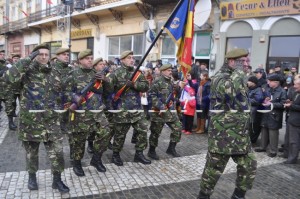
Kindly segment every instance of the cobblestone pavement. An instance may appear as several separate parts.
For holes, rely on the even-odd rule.
[[[65,162],[66,169],[62,176],[63,180],[70,188],[70,193],[61,195],[57,190],[52,190],[51,186],[52,180],[50,169],[50,164],[45,152],[44,145],[40,146],[40,169],[38,173],[38,177],[39,191],[28,191],[27,186],[28,175],[25,171],[25,153],[20,141],[16,138],[16,132],[7,130],[7,120],[5,115],[2,110],[0,124],[0,198],[112,198],[133,198],[137,199],[146,198],[158,198],[162,199],[181,198],[196,198],[199,191],[199,184],[201,175],[204,167],[207,148],[207,135],[194,135],[187,136],[182,134],[182,141],[178,144],[177,151],[183,156],[179,158],[172,158],[164,152],[168,147],[170,129],[165,127],[161,136],[157,152],[160,157],[160,161],[153,161],[151,165],[145,165],[134,163],[133,159],[135,151],[133,144],[130,143],[132,132],[128,133],[126,141],[121,156],[125,162],[124,167],[118,167],[110,163],[112,152],[108,150],[104,155],[103,160],[107,169],[107,173],[98,173],[93,167],[89,166],[91,155],[86,153],[83,162],[84,170],[87,176],[79,178],[73,173],[69,159],[69,149],[67,141],[64,142]],[[258,165],[258,170],[253,189],[247,192],[247,199],[273,199],[300,198],[300,165],[286,165],[282,163],[285,160],[279,157],[270,158],[264,153],[257,153]],[[231,160],[227,166],[223,175],[220,179],[211,198],[216,199],[230,198],[235,186],[236,166]],[[282,130],[280,137],[282,142],[284,134]]]

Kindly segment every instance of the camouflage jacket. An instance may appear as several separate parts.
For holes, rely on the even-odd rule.
[[[94,124],[103,120],[104,114],[102,110],[105,109],[103,94],[104,92],[111,93],[113,88],[109,82],[101,82],[99,88],[92,88],[91,92],[88,92],[85,97],[85,101],[77,109],[74,116],[74,120],[70,121],[72,132],[84,131],[89,128],[89,126]],[[93,69],[85,69],[80,66],[80,68],[71,71],[69,75],[64,84],[66,84],[66,89],[68,93],[68,100],[70,103],[72,99],[72,95],[76,94],[78,95],[83,88],[93,79],[96,73]]]
[[[7,90],[7,83],[6,85],[5,81],[0,81],[0,99],[5,99],[6,94]],[[6,67],[5,60],[0,60],[0,77],[3,77],[5,73],[8,68]]]
[[[23,85],[21,89],[20,109],[19,130],[19,138],[24,141],[46,142],[50,140],[61,139],[61,136],[59,122],[61,114],[54,110],[60,110],[62,106],[59,94],[61,91],[61,82],[57,72],[47,65],[42,65],[35,61],[31,62],[30,58],[25,58],[16,63],[16,65],[12,66],[7,73],[7,79],[8,83],[19,83]]]
[[[178,119],[177,113],[175,108],[176,102],[175,103],[176,97],[174,94],[173,83],[171,79],[166,78],[166,77],[162,75],[156,79],[153,83],[148,93],[148,99],[149,105],[152,107],[148,107],[153,111],[155,111],[151,113],[151,121],[158,122],[172,122]],[[169,104],[170,105],[167,109],[167,103],[166,105],[167,98],[171,95],[173,95],[171,100]],[[158,113],[162,110],[166,110],[166,112],[164,112]]]
[[[211,121],[209,129],[208,144],[209,152],[229,155],[238,154],[244,154],[251,151],[251,147],[250,138],[246,130],[247,128],[250,116],[249,111],[250,107],[247,94],[246,86],[244,83],[244,73],[240,70],[231,70],[228,65],[224,65],[216,74],[212,79],[210,98]]]
[[[62,102],[62,104],[68,103],[67,102],[67,98],[66,87],[65,83],[67,80],[68,76],[73,69],[74,68],[69,67],[67,63],[64,63],[58,60],[55,62],[54,62],[52,66],[58,73],[62,82],[62,93],[60,94]]]
[[[144,115],[143,110],[141,105],[141,101],[140,92],[146,92],[149,88],[149,84],[142,73],[141,73],[137,80],[134,84],[134,88],[130,88],[123,92],[120,98],[116,102],[112,102],[111,108],[115,110],[119,110],[121,111],[113,115],[113,122],[118,123],[133,123],[141,119]],[[110,81],[114,87],[114,93],[117,93],[126,83],[130,78],[133,73],[133,68],[131,69],[121,64],[121,67],[115,70],[116,71],[108,76]]]

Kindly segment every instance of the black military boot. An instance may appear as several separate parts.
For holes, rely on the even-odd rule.
[[[38,190],[37,180],[36,178],[36,174],[34,173],[29,173],[28,185],[28,189],[31,190]]]
[[[155,147],[150,145],[150,147],[148,153],[148,157],[149,157],[155,160],[159,160],[159,156],[156,154]]]
[[[61,178],[61,174],[59,173],[54,173],[53,175],[53,179],[52,188],[54,189],[58,189],[60,193],[68,193],[70,191],[68,187],[62,182]]]
[[[94,152],[93,147],[93,141],[88,141],[88,145],[87,150],[88,153],[93,153]]]
[[[18,127],[14,124],[13,119],[13,117],[12,116],[8,116],[9,125],[9,129],[12,130],[16,130],[17,128]]]
[[[246,192],[237,188],[236,187],[231,198],[232,199],[245,199],[245,196]]]
[[[106,172],[106,168],[105,167],[102,163],[101,156],[103,155],[99,154],[94,154],[91,160],[90,165],[95,167],[96,168],[98,172]]]
[[[198,196],[197,199],[210,199],[210,196],[200,191]]]
[[[137,142],[137,137],[138,133],[134,128],[132,137],[131,142],[132,144],[136,144]]]
[[[81,176],[85,176],[85,174],[82,168],[81,161],[82,160],[74,160],[73,163],[73,170],[76,175],[80,177]]]
[[[145,158],[144,154],[143,156],[143,151],[136,151],[134,159],[134,162],[139,162],[146,165],[147,164],[151,164],[151,161]]]
[[[177,143],[175,142],[170,142],[167,150],[166,153],[173,156],[174,157],[180,157],[180,155],[176,152],[175,148]]]
[[[112,163],[113,163],[118,166],[123,166],[123,162],[120,156],[119,152],[113,152],[112,159]]]

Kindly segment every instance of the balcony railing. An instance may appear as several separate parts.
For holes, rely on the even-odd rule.
[[[20,20],[14,21],[9,23],[9,30],[10,32],[13,31],[24,29],[28,27],[28,25],[27,18],[25,18]]]
[[[3,33],[9,32],[9,23],[7,23],[1,26],[0,27],[0,34],[5,34]]]

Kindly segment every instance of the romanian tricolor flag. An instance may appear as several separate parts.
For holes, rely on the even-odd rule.
[[[178,47],[177,56],[178,61],[181,66],[181,69],[185,78],[188,71],[189,72],[191,68],[192,62],[192,46],[194,31],[194,12],[195,0],[182,0],[182,2],[173,13],[166,24],[165,28],[167,32],[174,41]]]

